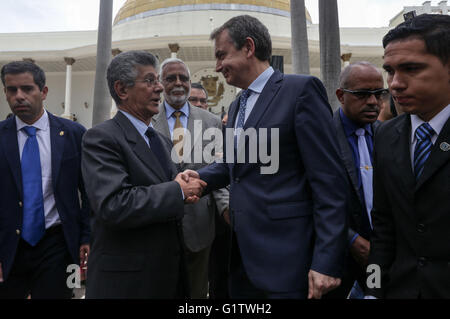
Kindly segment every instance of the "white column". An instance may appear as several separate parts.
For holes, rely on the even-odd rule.
[[[177,58],[177,54],[180,48],[180,47],[178,43],[172,43],[168,45],[171,52],[171,58]]]
[[[71,94],[72,84],[71,86],[72,80],[72,66],[75,62],[75,59],[66,57],[64,59],[67,65],[66,68],[66,79],[65,100],[65,107],[64,112],[62,115],[63,118],[71,119],[72,121],[73,117],[71,111]]]
[[[111,109],[110,113],[110,117],[113,118],[116,114],[118,110],[115,102],[113,98],[112,101]],[[122,52],[120,49],[114,49],[113,48],[112,53],[113,58]]]

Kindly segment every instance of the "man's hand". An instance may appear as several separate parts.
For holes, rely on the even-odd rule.
[[[196,179],[200,179],[200,178],[199,174],[195,171],[191,170],[185,170],[182,174],[181,172],[181,176],[186,183],[188,183],[190,179],[191,178]]]
[[[319,273],[312,270],[310,270],[308,275],[309,285],[308,299],[321,299],[322,295],[338,287],[341,283],[341,279],[332,277],[325,275]]]
[[[359,264],[365,268],[368,264],[368,260],[370,249],[370,242],[360,236],[358,236],[353,243],[350,248],[350,251],[353,257],[356,261]]]
[[[185,198],[185,203],[194,203],[198,202],[201,196],[203,189],[208,185],[203,181],[198,178],[193,178],[189,176],[193,175],[188,173],[185,176],[186,170],[184,173],[180,173],[176,176],[175,181],[178,182],[184,194]],[[195,172],[197,176],[199,175]],[[190,171],[193,172],[195,171]]]
[[[3,281],[3,280],[2,265],[0,261],[0,283],[4,282]]]
[[[90,252],[90,246],[89,244],[85,244],[80,246],[80,251],[79,249],[80,255],[80,259],[81,277],[82,277],[81,280],[85,280],[88,259]]]

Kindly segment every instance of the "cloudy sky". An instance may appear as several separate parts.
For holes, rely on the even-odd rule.
[[[68,31],[93,30],[97,29],[98,23],[99,0],[13,0],[0,0],[0,10],[1,14],[0,25],[0,33],[25,32]],[[389,20],[402,10],[404,6],[421,5],[424,0],[338,0],[340,27],[380,27],[389,25]],[[310,12],[314,23],[318,23],[318,0],[305,0],[306,6]],[[126,0],[114,0],[114,16]],[[436,6],[439,0],[433,0],[432,4]]]

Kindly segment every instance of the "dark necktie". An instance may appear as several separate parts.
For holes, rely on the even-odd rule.
[[[235,158],[237,157],[237,153],[238,141],[241,131],[241,130],[238,129],[243,129],[244,123],[245,123],[245,119],[246,107],[248,99],[250,96],[252,92],[250,89],[249,89],[242,91],[242,92],[239,99],[239,109],[236,127],[236,131],[234,136],[235,142],[234,140],[235,152]]]
[[[26,126],[23,129],[28,136],[23,149],[21,163],[23,190],[24,197],[23,204],[23,215],[22,238],[32,246],[35,246],[43,236],[45,232],[45,225],[44,206],[42,186],[42,177],[39,151],[39,147],[36,136],[36,128],[31,126]]]
[[[165,175],[170,181],[171,179],[171,171],[169,167],[169,165],[166,160],[167,158],[165,155],[165,151],[161,142],[157,134],[153,128],[149,127],[146,132],[145,134],[149,139],[150,148],[160,163],[162,168],[164,169]]]
[[[435,132],[431,126],[427,123],[423,123],[423,124],[419,126],[416,130],[415,134],[417,141],[415,148],[414,155],[414,170],[416,178],[416,182],[418,180],[423,171],[425,163],[429,156],[431,152],[432,144],[433,146],[431,139]]]

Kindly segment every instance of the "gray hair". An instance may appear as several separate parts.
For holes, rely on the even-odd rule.
[[[151,53],[144,51],[127,51],[120,54],[113,58],[107,70],[107,81],[110,93],[116,104],[119,105],[122,103],[114,88],[114,84],[119,81],[127,87],[132,87],[135,85],[135,81],[138,75],[137,66],[151,66],[157,69],[158,65],[158,59]]]
[[[160,71],[159,73],[162,78],[163,74],[163,71],[166,65],[173,63],[178,63],[183,64],[185,68],[187,71],[189,78],[191,77],[189,68],[188,67],[183,60],[176,58],[169,58],[167,59],[166,59],[161,63],[159,71]]]
[[[350,79],[350,75],[355,66],[360,66],[371,67],[378,71],[380,74],[380,76],[382,76],[381,72],[377,69],[375,65],[369,62],[365,61],[361,61],[351,64],[343,69],[340,75],[339,82],[340,88],[347,89],[349,86]]]

